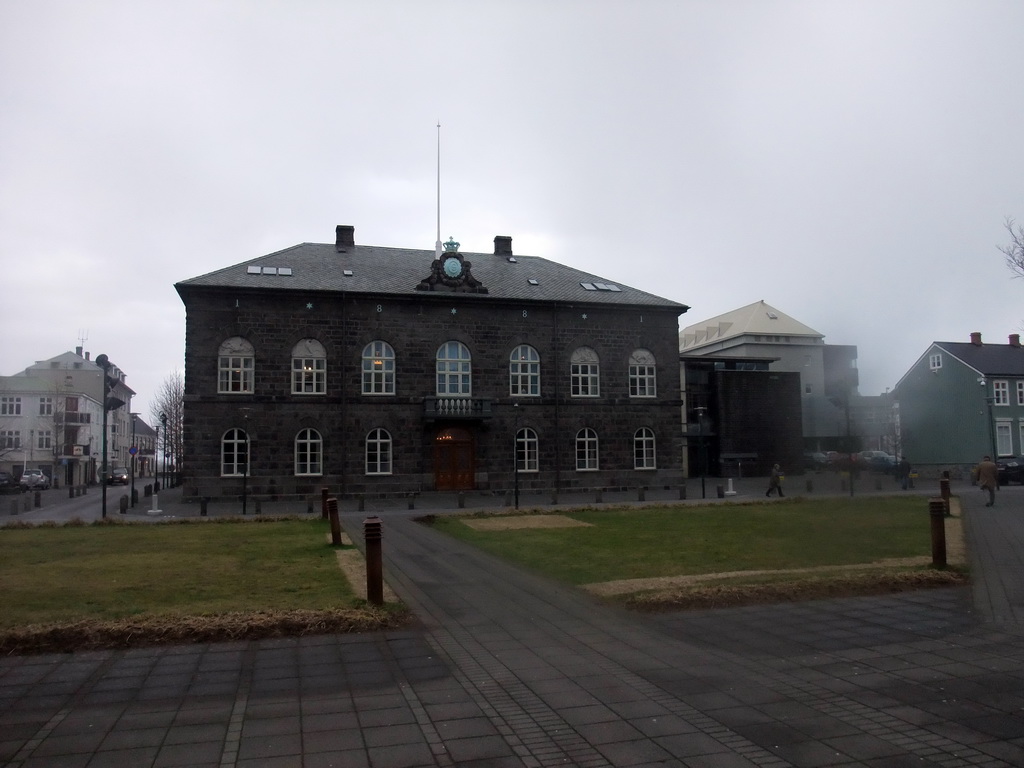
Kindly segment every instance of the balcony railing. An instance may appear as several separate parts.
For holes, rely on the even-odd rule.
[[[91,424],[91,413],[87,412],[66,412],[54,414],[55,422],[59,424],[63,423],[70,424]]]
[[[427,397],[424,401],[424,415],[427,420],[442,419],[486,419],[492,416],[491,399],[456,397]]]

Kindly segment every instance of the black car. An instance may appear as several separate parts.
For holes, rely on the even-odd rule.
[[[0,493],[13,493],[20,492],[21,489],[19,484],[10,473],[6,472],[0,471]]]
[[[1024,457],[1004,457],[997,460],[998,476],[998,483],[1001,485],[1007,485],[1012,482],[1024,484]]]
[[[120,484],[127,485],[129,482],[129,473],[127,469],[123,467],[114,467],[109,473],[107,482],[109,485]]]

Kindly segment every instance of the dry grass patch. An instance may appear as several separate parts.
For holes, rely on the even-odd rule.
[[[477,518],[467,517],[461,519],[465,525],[475,530],[484,531],[493,531],[535,529],[545,529],[583,527],[592,527],[591,523],[580,521],[564,515],[536,514],[532,515],[502,516]]]

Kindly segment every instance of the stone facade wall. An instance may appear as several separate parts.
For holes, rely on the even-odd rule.
[[[248,292],[206,289],[187,292],[186,369],[183,472],[185,497],[231,498],[242,494],[242,477],[220,477],[221,437],[231,428],[246,429],[251,441],[250,475],[245,480],[249,498],[290,498],[317,493],[325,485],[342,496],[410,493],[434,490],[433,445],[438,430],[454,426],[469,430],[475,442],[475,488],[503,491],[512,487],[515,424],[537,431],[540,472],[520,472],[520,488],[555,490],[670,486],[681,481],[680,388],[677,343],[678,321],[675,309],[559,306],[537,302],[502,302],[492,298],[440,292],[393,298],[280,291]],[[436,394],[436,350],[450,339],[464,343],[472,354],[472,399],[489,401],[490,415],[474,419],[430,419],[423,402]],[[243,337],[255,348],[255,393],[217,394],[219,344],[233,336]],[[305,338],[317,339],[327,350],[327,390],[325,395],[291,394],[291,362],[293,345]],[[393,396],[361,395],[361,357],[363,348],[374,339],[388,342],[396,353],[396,392]],[[541,397],[510,397],[509,356],[522,343],[535,347],[541,359]],[[570,398],[570,355],[579,346],[590,346],[601,357],[600,398]],[[629,398],[628,357],[638,347],[652,351],[658,364],[658,398]],[[323,435],[324,476],[294,476],[294,435],[308,426]],[[393,474],[376,476],[365,473],[365,437],[374,428],[386,429],[392,437]],[[600,471],[576,472],[575,435],[582,427],[592,427],[600,438]],[[633,435],[640,427],[650,427],[657,437],[657,470],[633,470]]]

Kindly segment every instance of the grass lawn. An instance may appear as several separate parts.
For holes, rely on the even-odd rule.
[[[930,523],[926,501],[918,497],[899,496],[893,497],[833,497],[764,503],[570,511],[569,517],[592,525],[587,527],[474,531],[458,518],[436,517],[433,526],[496,555],[574,585],[617,580],[766,569],[771,570],[869,563],[884,559],[930,556]]]
[[[145,524],[15,528],[0,528],[0,630],[32,624],[55,624],[86,619],[103,621],[139,617],[199,616],[232,612],[339,609],[360,605],[338,566],[334,548],[327,543],[328,523],[318,519],[235,523]]]

